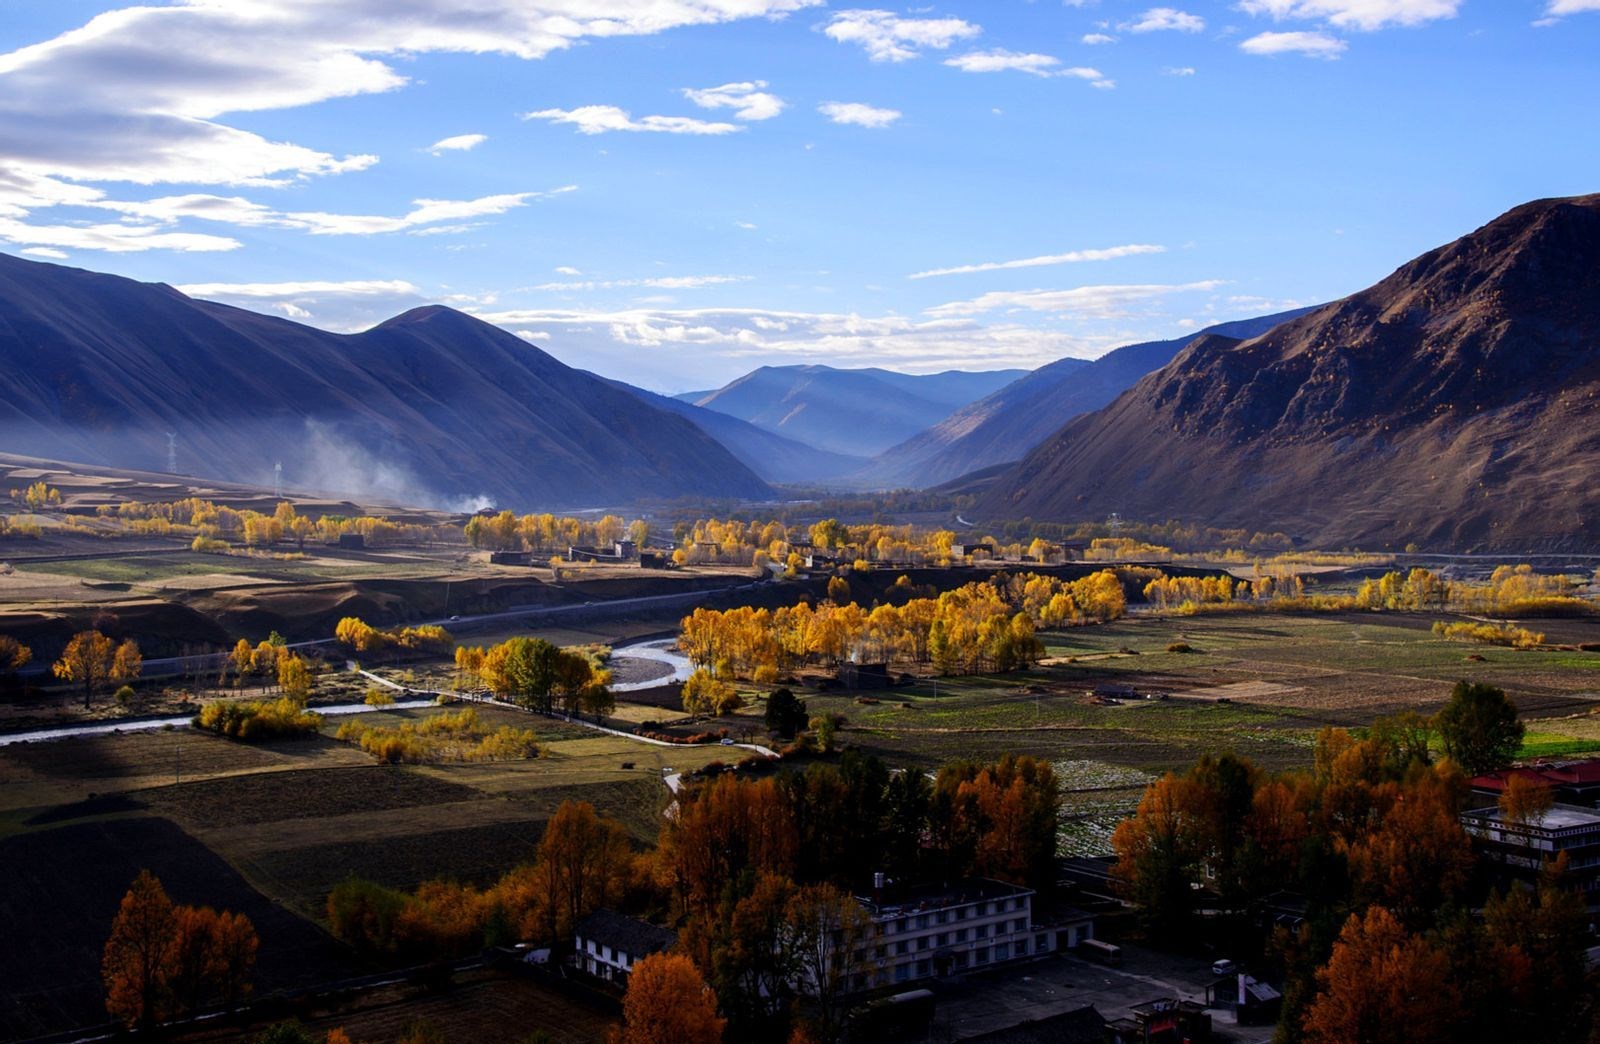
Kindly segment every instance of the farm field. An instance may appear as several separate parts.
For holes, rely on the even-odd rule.
[[[668,797],[664,769],[688,770],[727,757],[721,749],[656,747],[491,707],[480,711],[486,722],[535,728],[543,756],[527,761],[383,766],[353,746],[325,736],[249,746],[185,728],[0,747],[0,864],[22,885],[0,900],[0,937],[36,940],[27,953],[5,946],[6,1007],[0,1010],[0,1038],[38,1034],[102,1019],[98,955],[121,895],[141,867],[155,870],[177,901],[243,910],[256,924],[262,939],[260,992],[362,973],[319,926],[327,891],[354,872],[403,889],[437,876],[482,883],[533,857],[544,824],[563,800],[586,800],[624,823],[639,843],[654,841]],[[394,725],[443,712],[430,709],[373,713],[368,722]]]
[[[1518,650],[1448,641],[1431,634],[1432,617],[1425,614],[1237,615],[1135,619],[1043,635],[1050,661],[1033,673],[920,680],[912,685],[864,695],[807,694],[809,708],[846,716],[845,741],[894,761],[931,767],[959,758],[989,758],[1011,750],[1053,760],[1090,760],[1150,772],[1183,769],[1202,753],[1240,752],[1272,769],[1309,765],[1315,733],[1324,726],[1359,727],[1380,716],[1408,709],[1429,714],[1441,707],[1455,681],[1464,679],[1502,686],[1517,702],[1533,734],[1551,733],[1569,741],[1557,749],[1535,745],[1528,753],[1570,753],[1600,744],[1600,684],[1600,653]],[[1132,685],[1137,691],[1173,693],[1168,701],[1127,700],[1100,706],[1085,696],[1101,684]],[[1567,642],[1600,640],[1600,621],[1559,621]],[[1167,652],[1180,642],[1192,651]]]

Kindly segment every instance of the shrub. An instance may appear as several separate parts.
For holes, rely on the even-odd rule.
[[[1191,646],[1183,642],[1175,642],[1168,645],[1166,651],[1169,653],[1186,654],[1192,652]]]
[[[323,725],[323,716],[305,710],[298,702],[285,698],[272,701],[241,701],[219,700],[206,703],[193,721],[194,726],[243,742],[252,743],[314,733]]]
[[[1544,643],[1544,635],[1520,627],[1468,622],[1446,623],[1439,621],[1433,625],[1433,633],[1449,639],[1473,641],[1522,649],[1533,649]]]
[[[137,697],[136,691],[129,685],[123,685],[114,692],[114,698],[119,706],[125,709],[132,705]]]
[[[519,729],[512,726],[503,726],[481,740],[475,753],[477,758],[484,760],[503,760],[536,758],[541,754],[536,733],[531,729]]]
[[[365,695],[364,702],[366,706],[388,706],[395,703],[395,698],[391,691],[375,686],[368,689]]]

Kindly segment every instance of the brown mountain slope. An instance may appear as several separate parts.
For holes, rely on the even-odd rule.
[[[445,307],[418,308],[356,335],[338,335],[281,319],[186,297],[169,287],[0,255],[0,451],[151,470],[164,466],[168,431],[177,434],[179,469],[185,473],[270,487],[276,461],[288,486],[439,506],[482,498],[521,509],[621,504],[645,497],[762,497],[771,489],[693,423],[589,374],[571,368],[512,334]]]
[[[1320,546],[1398,547],[1414,540],[1430,549],[1600,548],[1600,488],[1591,481],[1600,463],[1600,195],[1538,201],[1517,208],[1464,238],[1419,257],[1376,285],[1244,342],[1212,337],[1195,342],[1164,368],[1146,377],[1106,409],[1070,422],[998,482],[979,507],[988,518],[1086,519],[1117,512],[1134,519],[1176,518],[1287,533]]]

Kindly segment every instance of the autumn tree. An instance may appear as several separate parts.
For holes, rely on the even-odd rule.
[[[1519,1032],[1519,1040],[1556,1042],[1582,1039],[1579,1018],[1585,1005],[1586,950],[1590,943],[1587,911],[1582,893],[1567,879],[1568,856],[1564,852],[1543,868],[1537,889],[1514,888],[1504,894],[1492,896],[1484,910],[1484,939],[1490,952],[1514,955],[1527,962],[1526,995],[1518,999],[1511,1022]]]
[[[801,888],[791,899],[786,910],[783,945],[794,954],[794,964],[804,988],[813,998],[817,1017],[814,1025],[822,1041],[836,1041],[843,1031],[844,999],[856,987],[867,965],[865,950],[873,925],[871,917],[853,897],[828,883]]]
[[[490,690],[521,705],[546,713],[551,710],[551,698],[555,677],[555,665],[560,649],[541,638],[515,637],[486,650],[478,672],[480,679]]]
[[[718,900],[727,884],[746,873],[768,872],[790,877],[793,871],[798,838],[791,811],[774,779],[747,782],[732,775],[722,775],[681,792],[677,817],[667,823],[657,851],[660,864],[681,906],[688,910],[708,908]]]
[[[714,714],[719,716],[731,713],[741,705],[741,700],[733,686],[717,678],[704,669],[696,669],[683,685],[681,697],[684,710],[692,714]]]
[[[627,831],[619,822],[598,816],[593,806],[587,802],[566,801],[560,806],[547,825],[538,849],[536,868],[542,869],[551,899],[549,927],[551,938],[567,938],[578,921],[598,907],[614,903],[620,896],[622,881],[619,875],[629,864],[630,850]]]
[[[238,684],[242,687],[245,676],[254,669],[254,651],[248,640],[241,637],[236,643],[229,657]]]
[[[1362,916],[1352,914],[1338,937],[1328,962],[1317,974],[1319,992],[1305,1016],[1304,1039],[1310,1044],[1436,1044],[1457,1040],[1455,1021],[1460,1001],[1446,955],[1421,937],[1410,935],[1387,909],[1374,905]]]
[[[623,1044],[720,1044],[727,1021],[717,1015],[717,997],[688,956],[662,953],[646,957],[634,965],[623,1001]]]
[[[58,679],[82,686],[85,708],[90,707],[95,691],[112,679],[117,647],[113,640],[97,630],[92,629],[76,633],[51,669]]]
[[[289,652],[276,656],[276,671],[279,688],[287,698],[299,703],[304,703],[312,692],[314,684],[313,675],[309,664],[305,659],[294,653]]]
[[[171,1001],[171,974],[178,937],[173,904],[154,875],[142,870],[122,900],[102,956],[102,974],[107,994],[107,1011],[126,1025],[146,1031],[169,1016]]]
[[[1448,704],[1437,714],[1436,725],[1444,751],[1469,777],[1510,765],[1520,749],[1525,730],[1515,705],[1501,689],[1487,684],[1461,681],[1454,686]]]
[[[10,635],[0,635],[0,674],[15,673],[32,660],[32,651],[29,647]]]
[[[125,639],[116,646],[108,679],[114,683],[131,681],[142,673],[143,659],[138,644],[131,639]]]
[[[1524,827],[1540,822],[1553,805],[1553,788],[1542,780],[1517,772],[1509,775],[1498,802],[1499,809],[1505,822]]]
[[[1192,882],[1197,879],[1203,854],[1200,821],[1193,811],[1189,781],[1170,773],[1147,788],[1134,815],[1118,824],[1111,839],[1117,859],[1112,872],[1122,891],[1134,904],[1142,919],[1154,928],[1170,932],[1186,924],[1193,904]]]

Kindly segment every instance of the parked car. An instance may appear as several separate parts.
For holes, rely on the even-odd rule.
[[[1236,963],[1229,959],[1220,959],[1212,963],[1211,970],[1212,974],[1219,977],[1231,976],[1237,973]]]

